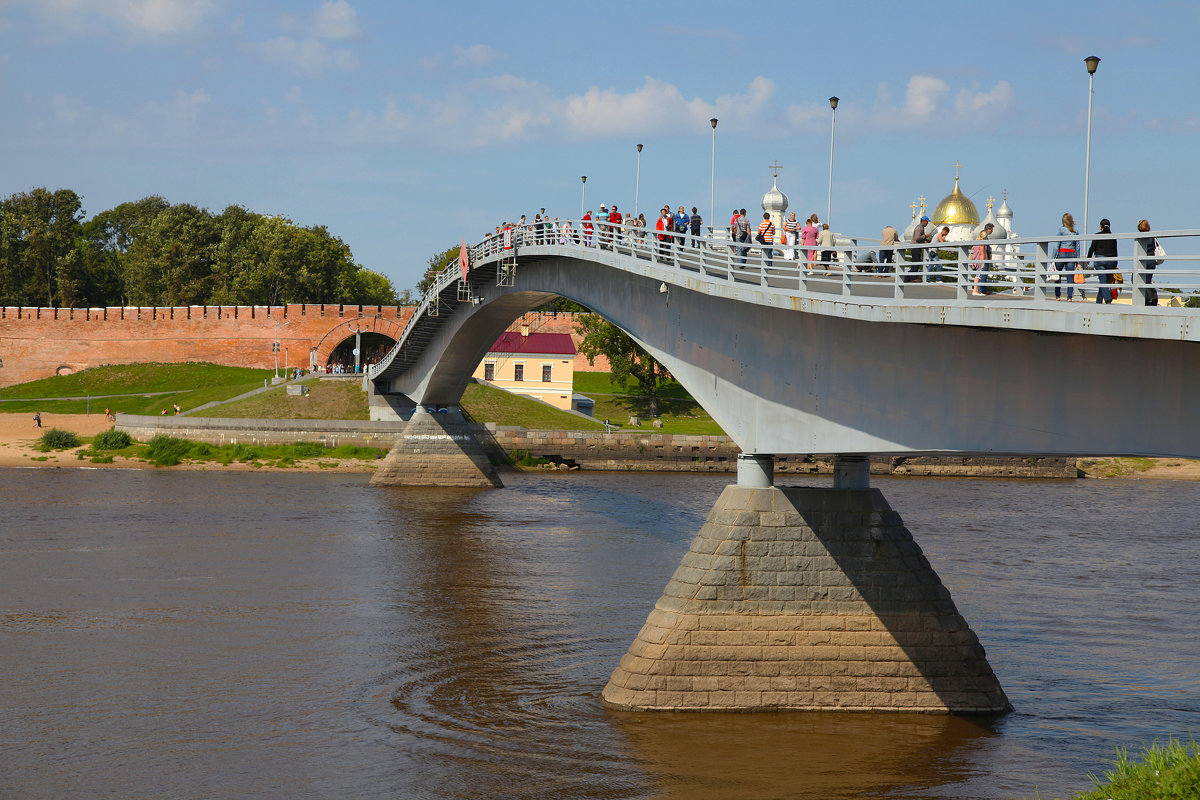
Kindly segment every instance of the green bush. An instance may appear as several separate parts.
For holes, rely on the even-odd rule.
[[[94,450],[117,450],[122,449],[131,445],[132,440],[128,433],[112,428],[97,435],[94,440],[92,446]]]
[[[326,454],[327,450],[325,446],[318,443],[310,442],[297,442],[291,446],[291,452],[294,458],[314,458],[322,456]]]
[[[40,440],[39,449],[44,452],[55,449],[68,449],[78,447],[80,443],[78,436],[72,432],[56,428],[52,428],[44,432]]]
[[[152,438],[146,450],[145,457],[157,466],[171,466],[179,464],[183,458],[187,457],[193,443],[187,440],[159,434]]]

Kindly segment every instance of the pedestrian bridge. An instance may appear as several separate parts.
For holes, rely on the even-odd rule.
[[[876,273],[863,243],[850,241],[827,268],[787,259],[783,252],[716,239],[665,240],[570,223],[554,231],[510,231],[470,247],[470,269],[455,265],[438,275],[391,353],[367,372],[368,389],[403,394],[421,406],[371,481],[375,485],[499,485],[499,479],[459,415],[426,412],[458,403],[469,377],[497,336],[521,314],[558,295],[581,303],[625,330],[669,369],[741,447],[737,485],[727,486],[600,697],[611,708],[647,710],[881,710],[995,714],[1011,708],[980,644],[902,521],[868,479],[866,455],[914,453],[1200,456],[1194,397],[1200,396],[1200,309],[1144,304],[1153,287],[1161,300],[1190,297],[1198,282],[1194,258],[1175,255],[1168,271],[1140,240],[1119,236],[1117,264],[1084,261],[1082,288],[1093,302],[1097,292],[1118,287],[1128,304],[1054,301],[1074,275],[1051,269],[1048,240],[1003,240],[977,270],[969,267],[969,244],[927,249],[896,273]],[[833,454],[833,488],[772,486],[774,454]],[[1168,252],[1185,253],[1200,231],[1158,232]]]
[[[368,370],[367,380],[379,393],[400,393],[422,406],[455,406],[487,348],[519,315],[558,295],[580,303],[622,328],[668,368],[746,453],[1096,455],[1200,456],[1200,432],[1192,400],[1200,389],[1200,309],[1164,305],[1195,297],[1200,278],[1194,254],[1200,230],[1154,232],[1168,256],[1146,254],[1143,239],[1116,234],[1119,258],[1115,265],[1084,259],[1081,272],[1058,273],[1050,256],[1055,239],[993,240],[991,258],[972,269],[969,244],[894,247],[898,271],[877,273],[876,251],[857,241],[841,248],[829,266],[785,259],[785,251],[716,238],[679,237],[660,242],[654,231],[597,226],[591,234],[577,222],[566,222],[553,231],[508,230],[469,248],[469,270],[455,263],[438,275],[391,352]],[[1116,303],[1096,304],[1096,293],[1118,291]],[[1145,305],[1149,288],[1156,289],[1160,306]],[[1066,303],[1067,286],[1077,297]]]

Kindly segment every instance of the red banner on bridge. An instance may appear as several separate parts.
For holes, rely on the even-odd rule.
[[[460,267],[463,281],[466,282],[469,266],[469,252],[464,238],[461,245],[458,260]]]

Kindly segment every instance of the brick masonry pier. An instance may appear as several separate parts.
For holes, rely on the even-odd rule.
[[[476,426],[466,423],[458,409],[454,408],[440,413],[431,413],[422,408],[416,410],[403,433],[396,439],[389,453],[370,481],[371,486],[439,486],[477,488],[500,488],[502,483],[492,462],[476,437]]]
[[[977,640],[898,515],[876,489],[760,488],[731,485],[724,490],[645,624],[602,693],[604,704],[621,710],[711,710],[715,711],[804,710],[904,711],[974,714],[995,714],[1011,708]]]

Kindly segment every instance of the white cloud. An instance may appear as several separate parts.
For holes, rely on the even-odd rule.
[[[219,7],[217,0],[10,0],[10,5],[28,7],[39,15],[42,24],[57,36],[103,35],[113,29],[153,38],[174,36],[190,33],[198,29]]]
[[[314,37],[329,39],[352,39],[362,35],[355,10],[346,0],[325,0],[315,13],[309,31]]]
[[[502,52],[483,44],[475,44],[468,46],[455,46],[453,50],[453,61],[457,65],[484,66],[505,56]]]
[[[1015,91],[1007,81],[1001,81],[989,91],[985,92],[961,89],[955,100],[955,110],[963,117],[980,121],[1000,119],[1016,105]]]
[[[907,84],[902,108],[893,103],[888,85],[884,84],[878,88],[874,107],[868,112],[862,109],[849,109],[851,117],[861,114],[864,121],[877,128],[887,130],[903,130],[924,129],[934,132],[975,129],[1011,117],[1018,104],[1016,93],[1008,81],[1000,81],[990,89],[960,88],[951,100],[952,88],[946,80],[932,75],[920,74],[911,76]]]
[[[350,70],[357,66],[357,60],[349,50],[331,47],[325,43],[311,38],[298,41],[287,37],[279,37],[250,47],[250,48],[266,61],[291,68],[311,76],[316,76],[332,68],[344,71]]]
[[[949,92],[949,87],[946,81],[929,75],[915,75],[910,78],[905,97],[905,106],[902,112],[907,116],[916,119],[926,118],[936,111]]]
[[[565,102],[564,119],[568,128],[578,134],[589,135],[692,129],[714,117],[727,120],[727,125],[743,128],[760,118],[774,92],[775,83],[760,75],[751,82],[744,93],[719,96],[712,103],[699,98],[687,99],[675,85],[647,76],[642,88],[624,94],[612,88],[602,90],[594,86],[583,94],[568,97]]]

